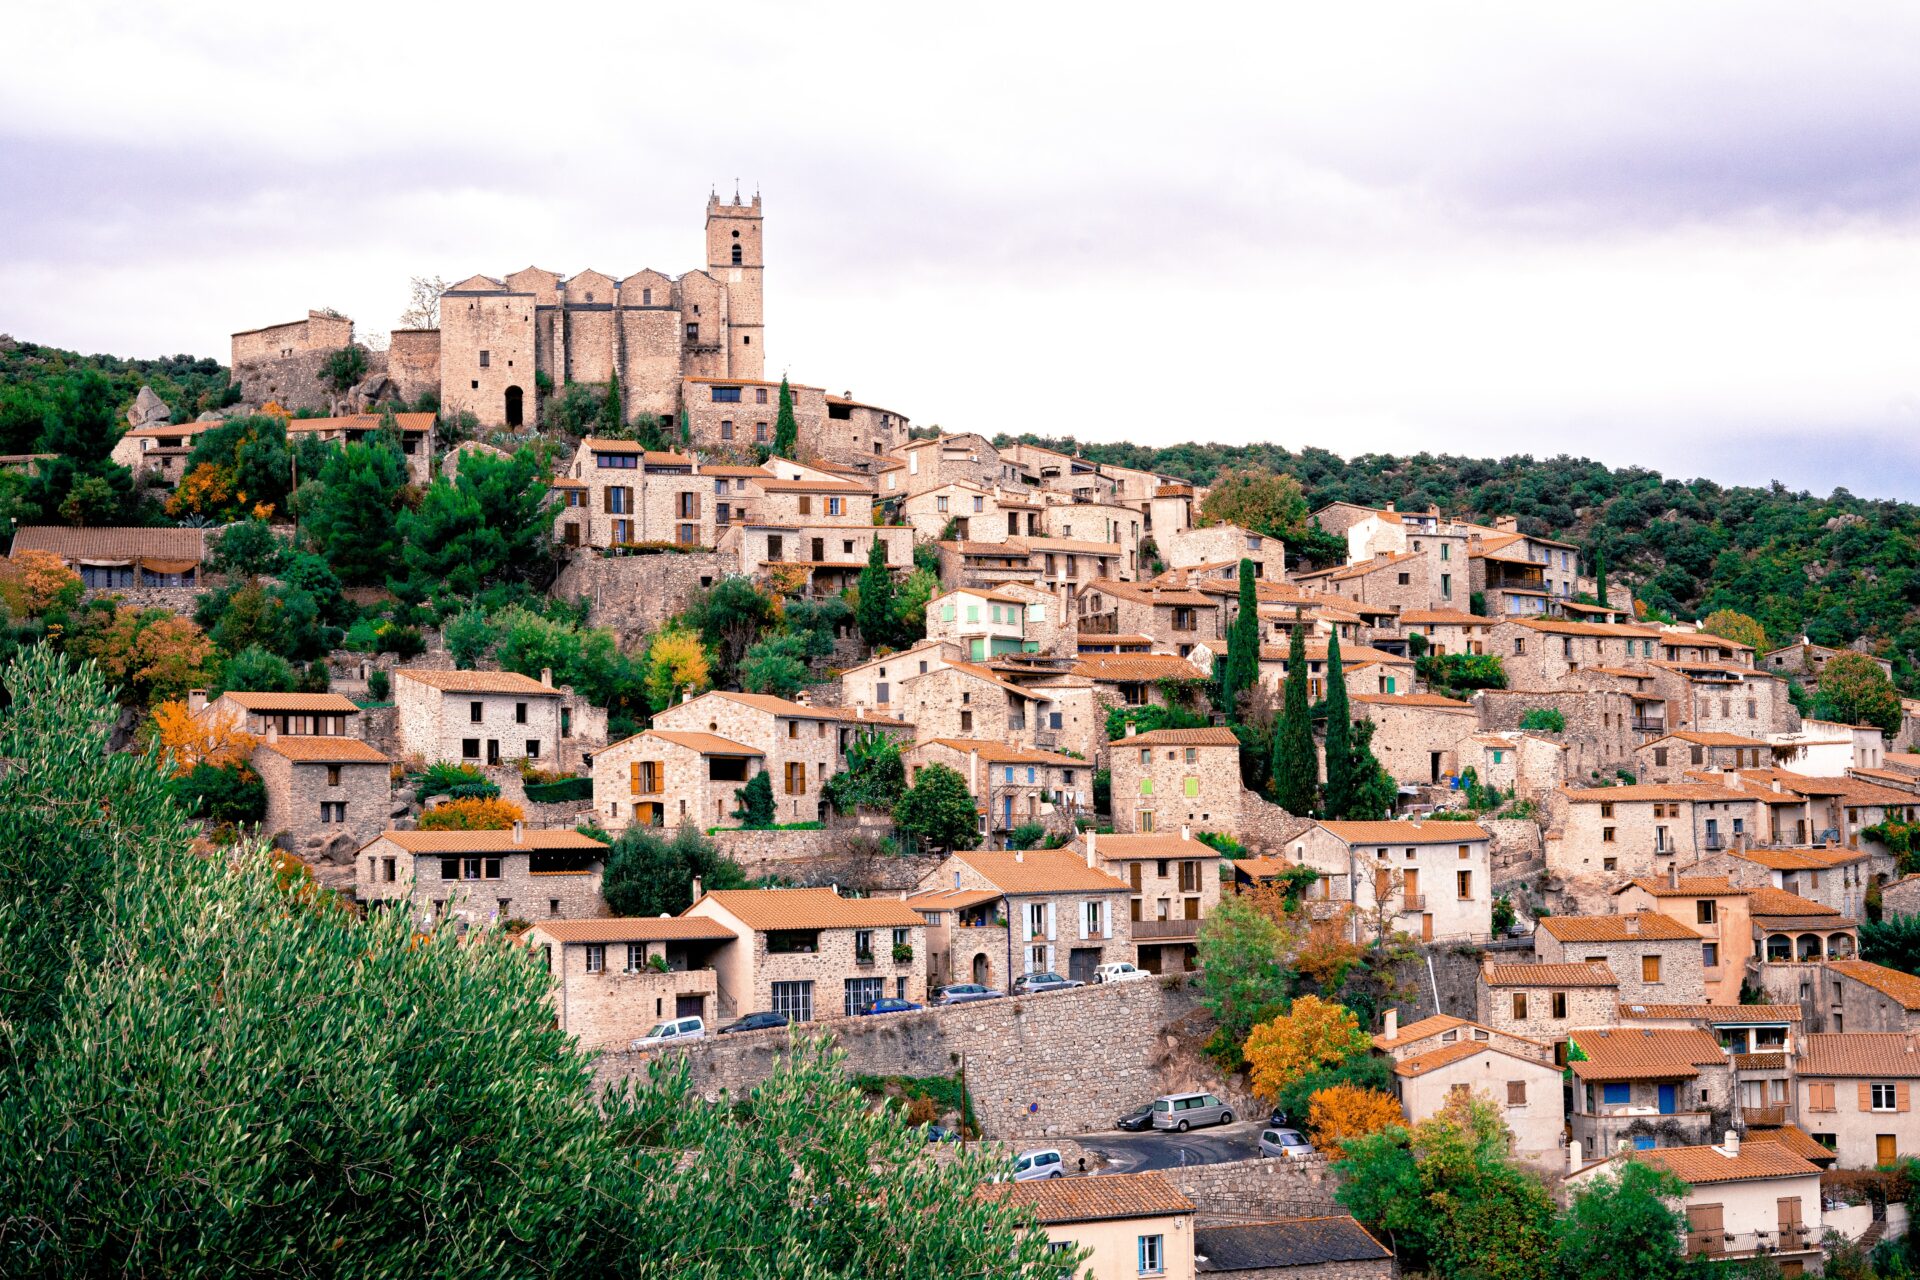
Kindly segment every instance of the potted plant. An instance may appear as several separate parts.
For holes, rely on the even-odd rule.
[[[911,961],[913,957],[913,949],[910,943],[895,943],[892,948],[892,957],[895,962],[902,963]]]

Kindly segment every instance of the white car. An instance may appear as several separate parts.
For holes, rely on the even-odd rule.
[[[1099,965],[1094,972],[1094,981],[1098,984],[1147,979],[1153,978],[1154,974],[1138,968],[1129,962],[1116,962]]]
[[[1294,1159],[1307,1159],[1315,1154],[1315,1149],[1297,1130],[1283,1128],[1267,1128],[1260,1134],[1259,1149],[1261,1157],[1280,1157]]]
[[[1015,1161],[1013,1177],[1014,1181],[1046,1180],[1064,1177],[1064,1165],[1061,1153],[1058,1149],[1036,1149],[1019,1153]]]
[[[700,1017],[685,1017],[666,1021],[656,1025],[644,1036],[631,1041],[630,1049],[641,1050],[682,1043],[706,1038],[705,1021]]]

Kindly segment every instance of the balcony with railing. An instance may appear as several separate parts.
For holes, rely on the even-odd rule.
[[[1132,936],[1136,942],[1184,941],[1196,939],[1202,922],[1196,919],[1149,920],[1132,921]]]
[[[1809,1227],[1801,1225],[1746,1232],[1704,1231],[1690,1231],[1685,1235],[1688,1255],[1715,1258],[1738,1258],[1769,1254],[1809,1252],[1818,1249],[1819,1243]]]
[[[1662,735],[1666,734],[1667,728],[1665,718],[1633,717],[1631,721],[1631,727],[1634,731]]]
[[[1784,1126],[1787,1122],[1787,1106],[1783,1103],[1779,1104],[1758,1106],[1742,1106],[1742,1114],[1745,1124],[1750,1127],[1775,1128]]]
[[[1716,832],[1710,832],[1703,836],[1701,843],[1703,850],[1711,852],[1720,851],[1726,847],[1726,840],[1724,836]]]

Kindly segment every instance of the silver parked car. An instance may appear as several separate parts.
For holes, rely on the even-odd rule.
[[[1169,1095],[1156,1099],[1153,1105],[1153,1125],[1155,1129],[1185,1132],[1191,1128],[1217,1124],[1231,1124],[1234,1119],[1232,1111],[1220,1099],[1209,1093],[1195,1092]]]
[[[1064,1176],[1064,1165],[1061,1153],[1058,1149],[1036,1149],[1019,1153],[1015,1161],[1013,1177],[1014,1181],[1045,1180],[1058,1179]]]
[[[1297,1130],[1283,1128],[1267,1128],[1261,1133],[1258,1145],[1261,1157],[1277,1157],[1295,1159],[1304,1159],[1314,1155],[1314,1148]]]
[[[705,1038],[706,1030],[703,1019],[699,1017],[685,1017],[665,1021],[655,1026],[644,1036],[630,1042],[630,1049],[640,1050],[687,1042]]]

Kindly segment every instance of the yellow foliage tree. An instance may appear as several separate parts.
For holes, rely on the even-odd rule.
[[[1344,1155],[1347,1142],[1405,1123],[1400,1105],[1393,1096],[1382,1091],[1349,1084],[1339,1084],[1314,1093],[1310,1099],[1308,1125],[1312,1141],[1321,1152],[1333,1156]]]
[[[57,604],[73,605],[77,603],[84,589],[81,577],[53,553],[37,550],[23,550],[0,562],[0,597],[15,617],[40,618]]]
[[[1313,1070],[1331,1066],[1366,1048],[1370,1040],[1359,1027],[1357,1016],[1340,1004],[1305,995],[1294,1002],[1288,1013],[1253,1028],[1244,1046],[1254,1093],[1265,1101],[1274,1102],[1285,1087]]]
[[[513,823],[524,820],[524,812],[518,805],[496,798],[468,797],[448,800],[424,813],[419,820],[419,830],[503,830],[511,828]]]
[[[653,707],[659,710],[671,705],[683,691],[699,693],[708,686],[710,679],[708,659],[698,634],[684,627],[677,627],[657,633],[649,647],[645,680],[648,696]]]
[[[1294,967],[1305,978],[1324,990],[1338,988],[1349,970],[1361,962],[1365,954],[1365,946],[1350,939],[1350,912],[1342,912],[1309,922],[1305,935],[1295,956]]]
[[[201,463],[185,476],[165,506],[170,515],[179,516],[192,513],[210,513],[226,506],[233,497],[233,476],[229,469],[213,463]]]
[[[203,762],[221,768],[247,762],[258,740],[240,728],[238,716],[211,713],[195,718],[184,701],[170,700],[158,704],[153,711],[155,741],[171,756],[176,774],[185,774]]]

